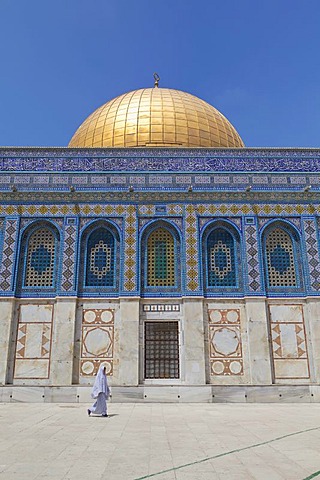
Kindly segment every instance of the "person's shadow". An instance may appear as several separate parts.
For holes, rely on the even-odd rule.
[[[110,418],[120,415],[118,414],[111,414],[106,417],[102,417],[101,415],[96,415],[92,414],[91,413],[90,418]]]

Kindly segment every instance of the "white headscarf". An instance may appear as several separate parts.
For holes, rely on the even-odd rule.
[[[104,365],[100,365],[99,370],[96,377],[95,382],[92,389],[92,393],[91,394],[92,398],[97,398],[99,394],[100,393],[104,393],[108,398],[109,394],[109,389],[107,381],[107,377],[104,372]]]

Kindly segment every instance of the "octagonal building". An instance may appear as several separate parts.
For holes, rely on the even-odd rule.
[[[154,87],[135,90],[108,101],[86,118],[71,138],[68,148],[0,148],[0,398],[4,401],[89,401],[90,388],[100,365],[105,365],[113,391],[113,401],[174,401],[179,402],[274,401],[298,398],[307,401],[320,401],[320,325],[319,190],[320,149],[246,148],[236,129],[217,109],[190,93]]]

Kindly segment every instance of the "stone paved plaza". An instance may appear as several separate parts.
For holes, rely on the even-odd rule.
[[[252,480],[300,480],[320,476],[320,404],[123,404],[109,404],[109,418],[87,417],[85,404],[33,404],[13,403],[0,405],[0,480],[133,480],[142,478],[160,480]]]

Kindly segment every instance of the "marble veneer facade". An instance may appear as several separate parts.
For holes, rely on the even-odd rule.
[[[0,385],[0,400],[87,401],[89,389],[101,361],[106,365],[116,400],[155,401],[275,401],[282,400],[320,401],[320,269],[319,246],[320,206],[320,150],[282,149],[41,149],[0,149]],[[178,353],[174,374],[161,378],[146,373],[146,326],[148,322],[176,322]],[[161,274],[149,272],[148,244],[157,228],[161,229],[163,247],[166,234],[172,244],[174,265],[162,267],[171,270],[172,281],[166,284],[148,281],[150,275],[161,278]],[[98,239],[90,247],[91,233],[104,228],[108,229],[111,247]],[[88,281],[87,266],[98,279],[94,289]],[[101,282],[108,274],[109,282]]]

